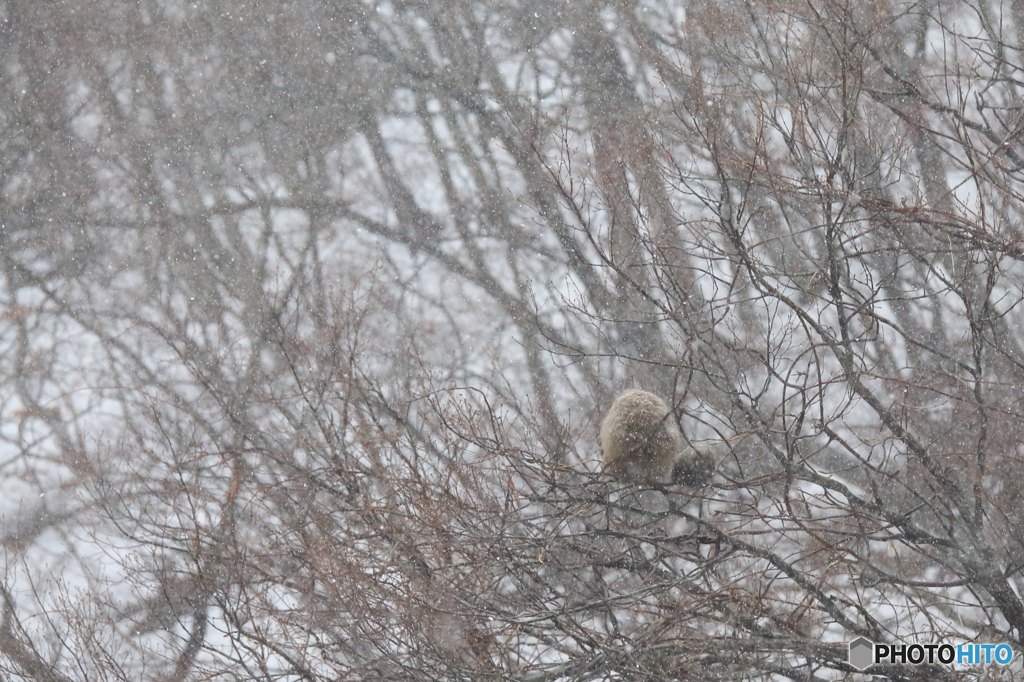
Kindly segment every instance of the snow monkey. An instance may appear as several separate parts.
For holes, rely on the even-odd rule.
[[[617,479],[628,483],[645,484],[680,483],[696,487],[705,484],[714,472],[714,463],[709,453],[684,445],[681,434],[666,403],[660,397],[648,392],[634,389],[626,391],[616,398],[601,425],[600,436],[605,471]]]

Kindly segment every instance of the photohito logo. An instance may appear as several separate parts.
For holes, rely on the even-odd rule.
[[[857,669],[863,670],[875,664],[907,664],[916,665],[928,663],[979,665],[1008,665],[1014,657],[1014,652],[1010,644],[984,644],[968,643],[955,645],[949,644],[879,644],[861,637],[849,643],[848,662]]]

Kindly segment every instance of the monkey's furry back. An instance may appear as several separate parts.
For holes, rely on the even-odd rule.
[[[671,479],[673,466],[683,451],[681,435],[675,424],[667,404],[659,397],[648,392],[634,389],[625,391],[615,400],[601,425],[600,440],[606,472],[619,479],[635,483],[668,483]]]

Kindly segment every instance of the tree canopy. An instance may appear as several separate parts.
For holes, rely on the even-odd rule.
[[[45,2],[0,3],[0,678],[20,681],[137,680],[856,680],[847,641],[1024,644],[1024,425],[1024,232],[1024,2],[915,2],[408,0],[272,3],[176,0]],[[616,393],[634,386],[664,397],[689,444],[719,452],[710,486],[650,489],[611,482],[599,466],[598,425]],[[888,664],[871,672],[895,680],[1020,679],[1018,662],[1006,667]]]

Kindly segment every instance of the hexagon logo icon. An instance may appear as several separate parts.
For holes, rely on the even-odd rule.
[[[873,660],[874,644],[862,636],[849,643],[849,647],[848,662],[854,667],[860,670],[864,670],[873,664]]]

